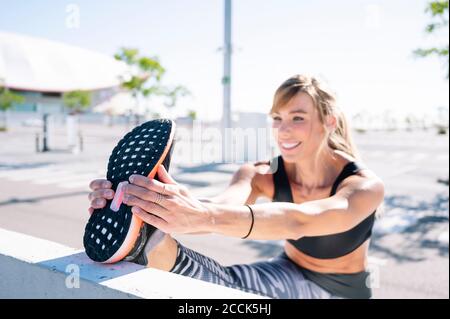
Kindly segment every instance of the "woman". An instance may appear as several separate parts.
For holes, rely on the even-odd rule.
[[[377,207],[383,202],[384,186],[381,180],[372,172],[360,164],[344,116],[337,107],[334,96],[313,77],[297,75],[284,82],[276,91],[272,108],[270,113],[273,119],[273,130],[281,155],[270,162],[261,162],[243,165],[234,175],[229,187],[220,195],[209,200],[201,201],[193,197],[187,188],[177,183],[161,165],[158,173],[159,181],[136,175],[130,176],[130,184],[126,187],[124,202],[133,207],[132,212],[151,225],[166,233],[164,239],[148,253],[148,266],[274,298],[371,298],[371,291],[368,286],[367,257],[370,237]],[[213,260],[183,246],[171,237],[171,233],[209,233],[259,240],[286,240],[282,254],[267,261],[244,265],[222,266]],[[91,203],[90,211],[105,206],[106,200],[114,197],[107,180],[96,180],[91,183],[92,192],[89,196]],[[272,203],[254,204],[259,197],[271,198]]]

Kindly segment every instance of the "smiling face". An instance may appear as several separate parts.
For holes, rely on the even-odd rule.
[[[327,145],[326,140],[326,130],[320,120],[318,112],[311,97],[307,93],[299,92],[283,106],[271,113],[273,134],[285,162],[295,162],[302,158],[315,157],[322,148]]]

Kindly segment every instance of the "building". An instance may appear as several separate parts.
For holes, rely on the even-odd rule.
[[[0,32],[0,85],[8,88],[19,93],[25,97],[25,102],[14,106],[13,111],[48,113],[63,113],[62,93],[77,90],[92,91],[92,104],[95,105],[109,98],[117,92],[122,78],[126,76],[129,70],[126,64],[107,55],[66,44],[40,38],[5,32]]]

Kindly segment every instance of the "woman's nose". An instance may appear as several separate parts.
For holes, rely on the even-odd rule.
[[[290,130],[291,129],[289,124],[285,123],[283,123],[283,122],[279,124],[278,129],[279,134],[284,133],[288,133]]]

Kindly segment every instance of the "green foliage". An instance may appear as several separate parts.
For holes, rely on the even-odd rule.
[[[19,104],[24,102],[24,97],[18,94],[12,92],[7,88],[0,86],[0,109],[1,111],[5,111],[10,108],[15,104]]]
[[[166,87],[161,84],[161,81],[166,71],[159,61],[158,57],[154,57],[140,56],[138,49],[122,47],[115,56],[116,59],[124,62],[131,66],[133,74],[122,82],[122,87],[131,92],[134,98],[141,96],[148,98],[155,96],[162,96],[167,98],[165,105],[170,108],[175,106],[179,98],[191,94],[188,90],[182,86],[177,86],[173,89]]]
[[[128,64],[128,65],[132,65],[136,64],[138,53],[139,55],[139,51],[138,49],[130,48],[126,48],[122,47],[119,52],[114,55],[114,57],[118,60],[122,61]]]
[[[444,28],[448,26],[448,1],[441,1],[430,1],[426,7],[425,12],[429,13],[433,19],[431,23],[426,26],[425,30],[427,33],[431,33],[435,32],[439,29]],[[449,45],[447,45],[439,48],[435,47],[423,49],[422,48],[414,50],[414,54],[419,57],[437,56],[446,60],[447,72],[447,80],[449,77]]]
[[[189,90],[182,86],[177,86],[173,88],[166,88],[165,90],[165,94],[164,94],[167,98],[167,102],[166,100],[165,104],[167,107],[172,108],[176,105],[179,98],[182,97],[187,96],[191,94]]]
[[[189,110],[188,113],[188,117],[192,119],[192,120],[196,120],[197,116],[197,112],[193,110]]]
[[[150,57],[140,56],[138,49],[122,47],[115,56],[116,59],[122,61],[131,66],[134,73],[130,78],[122,82],[122,87],[128,90],[136,97],[140,94],[148,96],[156,92],[152,89],[145,88],[148,83],[153,87],[157,86],[165,72],[165,70],[160,63],[157,57]]]
[[[24,102],[25,98],[22,96],[13,92],[12,92],[7,88],[0,85],[0,112],[1,110],[3,115],[2,118],[2,123],[0,126],[0,131],[3,132],[7,131],[6,114],[5,112],[15,104],[19,104]]]
[[[159,62],[157,57],[150,58],[146,57],[141,57],[138,61],[139,66],[142,71],[150,73],[150,77],[154,77],[159,82],[166,71]]]
[[[91,102],[91,92],[87,91],[81,91],[77,91],[65,92],[63,95],[63,101],[64,105],[68,108],[74,113],[79,113],[81,112],[90,106]]]

